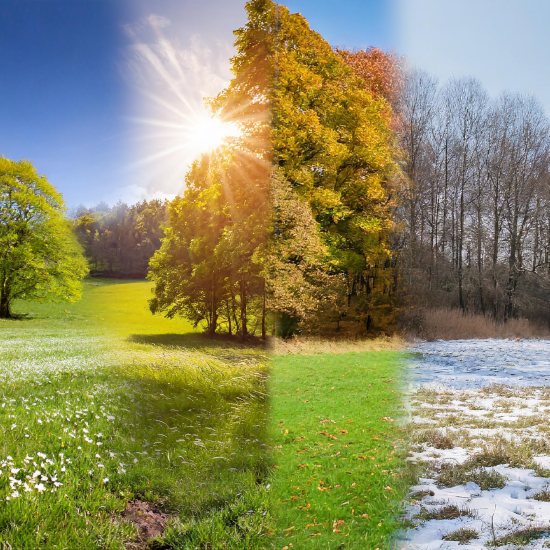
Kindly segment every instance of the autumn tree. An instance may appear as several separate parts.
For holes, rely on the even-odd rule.
[[[70,223],[65,217],[65,207],[62,197],[44,176],[40,176],[30,162],[24,160],[17,162],[0,157],[0,318],[10,318],[14,299],[45,301],[73,301],[79,299],[81,290],[81,280],[87,272],[87,265]]]
[[[303,318],[303,327],[328,330],[338,329],[343,321],[351,331],[362,333],[373,328],[386,329],[391,325],[394,309],[392,298],[393,289],[392,260],[389,240],[393,196],[390,181],[395,170],[393,135],[391,129],[392,111],[388,101],[368,88],[365,82],[321,36],[310,29],[305,19],[300,14],[291,14],[285,7],[271,5],[264,18],[271,21],[275,10],[276,62],[275,89],[273,95],[273,143],[277,176],[275,182],[283,180],[294,197],[306,204],[316,224],[320,243],[326,250],[317,284],[319,288],[327,287],[327,277],[334,292],[328,296],[318,293],[320,297],[315,316]],[[281,310],[284,305],[275,301],[274,308]],[[289,272],[281,267],[278,274],[284,276]]]
[[[404,62],[395,52],[391,51],[388,52],[376,47],[371,47],[365,50],[351,51],[340,48],[335,49],[342,58],[345,63],[352,68],[356,75],[360,77],[374,96],[385,98],[395,111],[400,101],[404,78]]]

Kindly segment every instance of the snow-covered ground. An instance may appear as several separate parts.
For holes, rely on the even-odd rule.
[[[409,460],[421,468],[418,486],[412,488],[408,517],[414,526],[401,535],[398,546],[409,550],[480,549],[495,545],[504,548],[550,548],[550,340],[464,340],[417,344],[411,368],[411,394],[409,411],[413,429],[413,448]]]

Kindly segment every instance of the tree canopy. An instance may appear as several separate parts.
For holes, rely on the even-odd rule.
[[[77,237],[84,249],[85,255],[89,262],[91,276],[126,278],[146,278],[150,260],[154,253],[160,246],[164,233],[162,228],[168,219],[168,201],[154,200],[144,201],[129,206],[121,201],[111,208],[104,202],[90,208],[79,206],[73,215]]]
[[[17,162],[0,157],[0,318],[9,318],[12,313],[11,307],[15,299],[45,301],[67,300],[74,301],[80,297],[82,277],[87,273],[87,265],[70,223],[65,216],[66,211],[62,197],[44,176],[40,176],[30,162],[24,160]]]
[[[302,201],[311,213],[316,237],[310,244],[317,250],[314,261],[311,254],[292,254],[274,270],[272,287],[278,289],[272,308],[281,314],[301,321],[303,329],[335,330],[345,323],[351,331],[362,333],[376,327],[386,330],[393,320],[393,301],[394,278],[389,233],[392,226],[393,194],[390,182],[397,169],[395,158],[396,149],[391,128],[392,108],[384,96],[382,83],[377,89],[344,61],[353,57],[336,51],[317,33],[311,30],[306,20],[299,14],[291,14],[286,7],[269,4],[269,10],[275,10],[276,68],[273,101],[273,128],[272,137],[277,175],[276,185],[283,185],[285,192],[275,194],[276,221],[281,225],[294,218],[283,211],[292,203],[289,198]],[[308,316],[297,304],[303,288],[314,289],[315,305]],[[289,249],[282,241],[293,238],[293,231],[280,227],[275,233],[276,247]],[[297,284],[282,284],[293,271]],[[297,280],[307,273],[309,287]],[[266,19],[274,18],[266,13]]]
[[[208,102],[214,115],[226,123],[236,124],[240,130],[240,135],[216,150],[204,155],[194,163],[186,178],[186,188],[181,198],[176,198],[170,205],[168,226],[163,244],[151,261],[150,277],[155,283],[155,295],[150,304],[152,312],[162,312],[168,316],[183,315],[197,324],[204,322],[209,333],[221,330],[245,337],[252,333],[266,334],[265,279],[265,263],[268,226],[271,217],[269,199],[269,181],[271,169],[271,148],[269,142],[271,111],[269,92],[270,74],[270,39],[269,28],[262,19],[262,2],[254,1],[247,4],[248,22],[243,28],[235,31],[237,54],[232,60],[233,79],[224,91]]]

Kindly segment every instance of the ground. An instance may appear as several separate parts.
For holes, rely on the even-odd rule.
[[[398,548],[430,550],[449,548],[480,549],[491,547],[520,548],[547,548],[550,535],[550,389],[548,384],[550,353],[550,341],[488,340],[425,343],[417,349],[423,353],[410,367],[414,374],[410,407],[412,447],[409,460],[418,477],[417,485],[413,487],[408,515],[411,528],[403,534]]]
[[[275,357],[270,385],[271,403],[271,427],[274,441],[272,491],[273,513],[276,519],[275,549],[360,549],[389,548],[392,534],[397,526],[401,502],[408,489],[408,479],[403,477],[404,435],[400,378],[403,374],[405,355],[395,351],[357,353],[298,355],[283,355]]]
[[[266,509],[266,354],[262,347],[205,339],[184,321],[152,317],[146,308],[152,285],[145,282],[116,282],[87,280],[80,303],[49,306],[32,303],[17,303],[15,312],[24,315],[20,320],[0,321],[0,426],[3,432],[0,460],[0,546],[19,549],[103,549],[144,548],[147,536],[165,531],[156,548],[189,549],[209,541],[209,548],[262,548],[270,517]],[[162,525],[155,532],[135,518],[145,516]]]

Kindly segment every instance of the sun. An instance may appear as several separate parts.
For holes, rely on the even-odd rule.
[[[189,143],[196,154],[210,153],[226,143],[230,138],[237,137],[239,133],[237,126],[232,123],[223,122],[219,117],[206,112],[202,114],[197,115],[185,129],[185,140]]]

